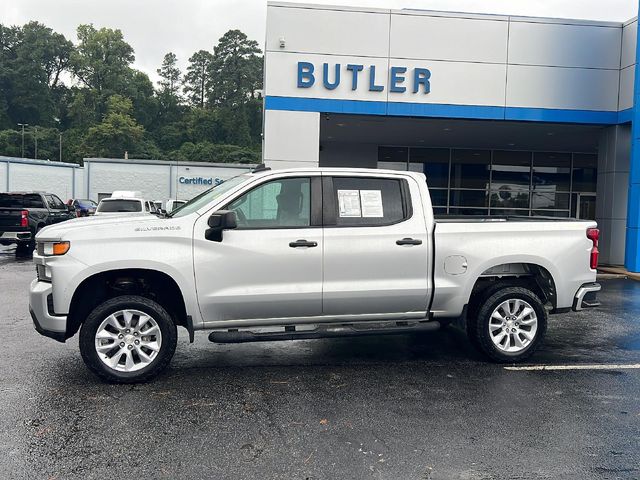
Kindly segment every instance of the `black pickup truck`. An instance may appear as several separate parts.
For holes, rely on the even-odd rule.
[[[10,192],[8,193],[0,193],[0,245],[17,244],[16,255],[23,255],[32,251],[35,247],[35,236],[38,231],[45,226],[64,221],[76,217],[74,207],[67,207],[56,195],[39,192]]]

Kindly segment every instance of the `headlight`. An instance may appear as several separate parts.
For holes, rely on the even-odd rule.
[[[66,254],[70,248],[70,242],[66,241],[61,241],[57,242],[43,242],[39,245],[38,252],[45,256],[57,256]]]

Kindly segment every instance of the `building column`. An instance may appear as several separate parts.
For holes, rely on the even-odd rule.
[[[263,161],[268,167],[276,168],[319,167],[320,112],[307,112],[272,110],[266,110],[264,118],[264,136]]]
[[[622,265],[624,261],[625,241],[627,213],[627,195],[629,179],[629,163],[631,139],[630,125],[615,125],[603,129],[599,140],[598,151],[598,167],[596,213],[596,220],[600,229],[600,260],[602,264]]]
[[[632,139],[631,146],[628,200],[626,234],[625,266],[629,271],[636,272],[640,272],[640,47],[639,37],[637,35],[636,40],[636,59],[634,83],[634,103],[632,115]],[[640,35],[640,28],[638,32]]]

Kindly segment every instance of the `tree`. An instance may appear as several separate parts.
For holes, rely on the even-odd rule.
[[[242,105],[255,95],[256,90],[260,89],[262,84],[261,65],[260,56],[261,52],[256,41],[250,40],[241,30],[230,30],[222,36],[214,50],[214,57],[209,70],[209,75],[212,87],[208,102],[212,105],[228,107]]]
[[[126,96],[132,100],[133,108],[133,115],[137,122],[141,124],[146,128],[150,128],[154,123],[159,113],[160,105],[152,82],[146,74],[137,70],[131,70],[127,83]]]
[[[101,123],[88,129],[84,144],[85,153],[92,156],[114,157],[119,158],[123,157],[125,151],[134,152],[139,143],[143,140],[145,131],[143,127],[137,124],[132,116],[133,106],[130,99],[117,95],[112,95],[107,101],[107,114]]]
[[[64,36],[37,22],[30,22],[21,27],[8,27],[0,26],[0,126],[13,127],[16,122],[46,125],[54,125],[54,118],[59,116],[59,106],[65,89],[60,84],[60,75],[67,69],[73,46]]]
[[[174,98],[178,97],[180,83],[181,72],[177,65],[177,58],[175,54],[171,52],[165,54],[161,68],[156,70],[158,74],[162,79],[158,82],[161,88],[160,93]]]
[[[214,56],[206,50],[200,50],[189,57],[189,64],[184,79],[184,92],[192,105],[200,108],[204,108],[206,98],[211,95],[211,81],[209,75]]]
[[[106,28],[96,29],[93,24],[78,26],[77,33],[79,43],[72,57],[72,64],[73,74],[87,87],[101,93],[106,90],[110,94],[123,92],[130,74],[130,66],[135,59],[133,48],[124,39],[122,33],[119,29],[115,30]]]
[[[190,142],[183,143],[179,150],[171,152],[170,158],[184,161],[200,161],[220,163],[259,163],[260,157],[259,151],[252,150],[248,148],[236,145],[216,144],[207,141],[194,144]]]
[[[55,32],[50,28],[44,25],[34,21],[28,23],[22,28],[24,56],[40,67],[46,75],[48,88],[54,89],[59,85],[60,75],[69,68],[70,58],[74,48],[72,43],[61,34]]]

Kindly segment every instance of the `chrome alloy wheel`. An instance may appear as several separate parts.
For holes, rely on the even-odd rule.
[[[105,365],[114,370],[122,372],[133,372],[141,369],[151,364],[158,354],[162,343],[162,335],[158,323],[150,316],[141,311],[128,309],[118,311],[110,315],[102,321],[95,335],[95,348],[99,358]]]
[[[489,323],[489,331],[490,337],[493,343],[499,350],[509,353],[519,353],[528,347],[535,337],[538,326],[538,319],[535,311],[529,303],[520,299],[515,298],[506,300],[496,307],[491,316]]]

